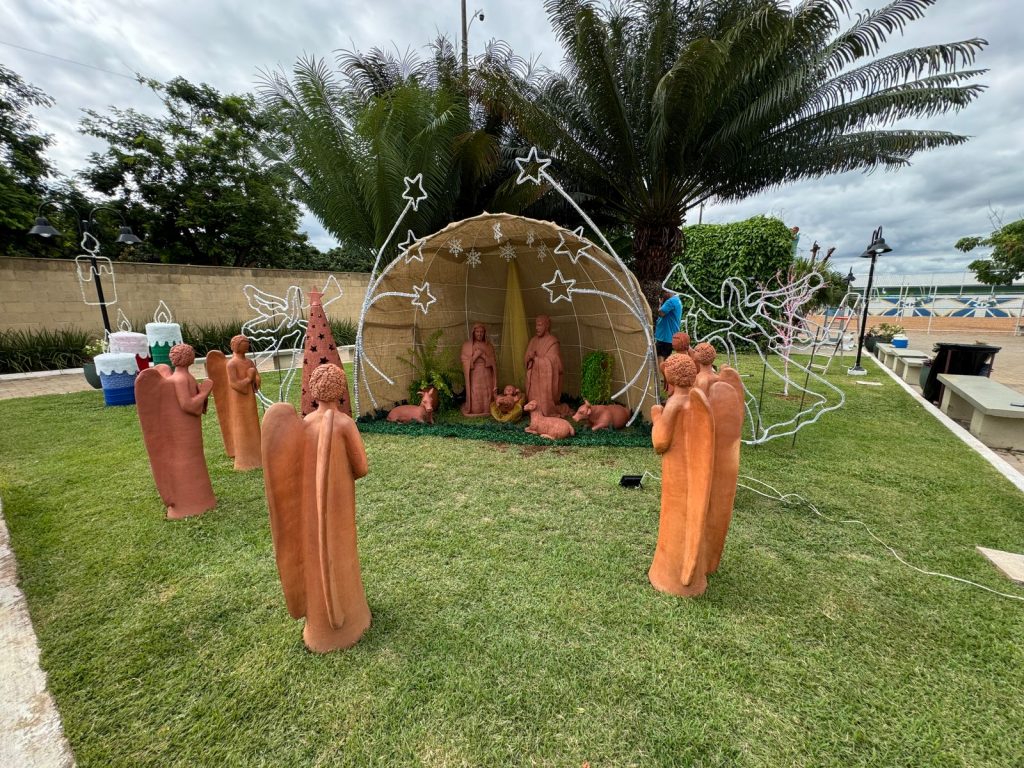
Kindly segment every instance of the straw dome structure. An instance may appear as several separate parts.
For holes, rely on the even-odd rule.
[[[583,237],[554,223],[505,214],[484,214],[451,224],[433,235],[417,240],[407,237],[398,256],[377,274],[369,287],[360,321],[356,354],[355,393],[360,416],[405,400],[415,370],[398,358],[410,359],[410,350],[440,329],[439,352],[455,361],[475,322],[484,324],[498,359],[498,390],[508,384],[524,387],[523,356],[538,314],[551,317],[551,332],[559,338],[564,366],[563,391],[579,395],[582,359],[591,351],[608,351],[613,357],[612,395],[619,402],[646,415],[656,400],[659,380],[651,330],[651,311],[634,276],[619,260]]]

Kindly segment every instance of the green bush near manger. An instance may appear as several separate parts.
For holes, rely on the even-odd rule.
[[[133,407],[103,409],[100,393],[0,401],[0,493],[51,688],[79,766],[307,765],[716,765],[729,766],[1024,765],[1019,693],[1024,687],[1024,612],[1020,603],[914,572],[896,561],[858,526],[837,525],[741,490],[721,569],[702,598],[686,601],[656,593],[645,580],[658,529],[659,487],[649,478],[642,489],[619,489],[619,475],[661,471],[651,448],[517,446],[447,438],[365,434],[371,474],[357,483],[360,558],[374,624],[355,649],[320,657],[303,650],[300,623],[288,617],[274,564],[260,472],[236,473],[221,448],[213,412],[204,421],[207,457],[219,507],[201,518],[169,524],[154,488]],[[1005,592],[1022,593],[973,552],[977,543],[1008,549],[1024,539],[1020,494],[884,377],[882,387],[857,386],[841,372],[828,377],[848,392],[847,406],[789,440],[743,449],[741,472],[810,498],[829,517],[861,519],[914,564],[966,577]],[[760,382],[760,369],[744,358],[740,370]]]

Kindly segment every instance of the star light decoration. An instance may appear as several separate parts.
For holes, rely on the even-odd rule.
[[[558,268],[551,280],[542,284],[543,288],[548,291],[550,300],[552,304],[563,300],[572,303],[572,299],[571,295],[576,282],[575,278],[565,279]]]
[[[405,189],[402,198],[408,202],[414,211],[418,211],[418,206],[420,202],[428,197],[423,185],[422,172],[413,177],[404,177]]]
[[[457,238],[450,240],[448,246],[450,253],[456,256],[463,252],[463,248],[461,239]]]
[[[499,255],[508,262],[510,262],[517,257],[515,248],[509,240],[499,247]]]
[[[475,268],[481,264],[480,252],[473,248],[467,252],[466,263],[469,267]]]
[[[423,262],[422,241],[418,241],[412,230],[408,229],[406,239],[399,244],[400,253],[404,256],[405,263],[408,264],[415,260]]]
[[[422,311],[425,316],[428,312],[429,306],[436,302],[436,298],[430,293],[430,286],[429,281],[420,286],[414,285],[413,287],[414,295],[411,302],[413,306],[417,307]]]
[[[570,237],[575,240],[575,244],[571,244],[566,237],[567,230],[559,230],[559,244],[555,247],[554,252],[557,255],[567,255],[575,266],[582,256],[589,256],[588,251],[592,244],[583,238],[583,229],[582,226],[576,228],[573,232],[569,233]]]
[[[552,161],[548,158],[539,158],[537,147],[532,146],[526,158],[516,158],[515,163],[519,170],[516,184],[520,184],[529,181],[537,185],[541,184],[541,178]]]

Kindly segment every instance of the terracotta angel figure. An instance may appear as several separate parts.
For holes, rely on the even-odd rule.
[[[551,322],[547,315],[539,315],[535,322],[535,335],[528,344],[525,356],[526,378],[526,390],[525,401],[537,401],[536,411],[545,416],[563,416],[568,415],[569,408],[560,405],[563,367],[559,339],[550,332]]]
[[[661,591],[681,596],[697,596],[707,588],[707,574],[717,568],[734,501],[738,471],[740,431],[742,426],[742,401],[731,385],[720,382],[712,384],[709,396],[694,386],[698,366],[686,355],[676,354],[665,360],[665,376],[674,389],[664,408],[656,405],[652,410],[652,441],[655,449],[662,457],[662,494],[658,541],[649,576],[652,585]]]
[[[175,368],[173,374],[165,364],[141,371],[135,382],[136,403],[143,436],[157,489],[166,507],[166,518],[177,519],[201,514],[215,507],[216,503],[207,469],[203,447],[201,417],[206,410],[208,397],[214,383],[209,380],[198,383],[188,370],[195,358],[193,347],[179,343],[170,349],[169,358]]]
[[[233,355],[229,361],[219,349],[208,352],[206,360],[207,373],[214,384],[213,392],[219,424],[227,455],[234,458],[234,470],[247,470],[261,467],[260,424],[256,396],[261,384],[261,378],[254,362],[245,357],[250,347],[249,339],[240,333],[232,338],[230,344]]]
[[[481,323],[476,323],[472,330],[472,338],[463,344],[460,355],[465,384],[466,401],[462,408],[463,416],[485,416],[490,414],[490,408],[497,395],[497,366],[494,347],[486,338],[486,327]]]
[[[292,618],[306,618],[302,639],[310,650],[323,653],[353,646],[371,624],[371,614],[364,594],[357,548],[355,512],[355,480],[368,474],[366,452],[355,422],[338,406],[345,383],[345,373],[335,364],[322,364],[313,371],[309,380],[310,393],[318,404],[314,411],[302,419],[290,404],[276,403],[267,410],[263,422],[262,445],[265,488],[269,508],[274,551],[288,610]]]

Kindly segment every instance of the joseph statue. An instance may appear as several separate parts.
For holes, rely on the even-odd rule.
[[[525,356],[526,376],[526,402],[537,400],[537,410],[546,416],[560,416],[565,409],[559,407],[562,390],[562,380],[563,366],[558,338],[550,333],[551,321],[547,315],[539,315],[535,322],[535,335],[528,344]]]

